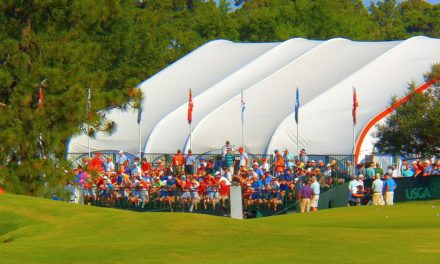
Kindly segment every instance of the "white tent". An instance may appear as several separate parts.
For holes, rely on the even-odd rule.
[[[440,61],[440,40],[423,37],[415,37],[404,41],[380,42],[357,42],[339,38],[326,41],[317,41],[301,39],[293,39],[280,43],[235,43],[223,40],[212,41],[200,47],[139,85],[144,95],[142,120],[141,125],[142,137],[141,146],[145,153],[172,153],[179,149],[189,149],[189,126],[186,120],[189,88],[192,88],[194,107],[192,129],[192,148],[194,153],[203,153],[219,149],[227,139],[236,145],[242,145],[241,132],[240,91],[243,90],[246,105],[244,129],[246,150],[251,153],[271,153],[273,149],[286,147],[296,152],[297,127],[293,117],[296,87],[300,89],[299,132],[299,146],[314,154],[353,154],[352,117],[352,88],[356,87],[359,104],[355,134],[361,147],[361,154],[371,151],[372,145],[370,136],[359,138],[364,129],[376,115],[389,106],[391,96],[403,97],[411,80],[420,85],[424,83],[423,74],[430,70],[432,64]],[[91,151],[117,150],[122,149],[133,154],[138,153],[138,127],[136,121],[137,111],[132,109],[125,112],[113,109],[107,117],[117,123],[117,130],[110,136],[98,133],[96,138],[90,141]],[[69,153],[87,152],[87,137],[82,135],[72,139],[69,146]]]

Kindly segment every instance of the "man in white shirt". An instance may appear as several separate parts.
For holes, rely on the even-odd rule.
[[[314,195],[315,194],[312,199],[311,204],[312,211],[316,211],[318,210],[318,206],[320,190],[320,185],[318,181],[317,181],[315,176],[312,176],[311,179],[311,186],[310,186],[313,191]]]
[[[106,158],[105,170],[107,172],[114,172],[115,170],[115,166],[112,160],[112,156],[111,158],[110,156]]]

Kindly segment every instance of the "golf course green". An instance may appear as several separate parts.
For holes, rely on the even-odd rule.
[[[244,220],[236,220],[228,218],[186,213],[143,213],[79,205],[31,197],[6,194],[0,196],[0,263],[218,263],[434,263],[440,263],[440,201],[428,201],[397,204],[393,207],[375,207],[371,206],[331,209],[308,214],[291,214],[273,217]]]

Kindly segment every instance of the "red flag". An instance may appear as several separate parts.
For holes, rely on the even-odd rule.
[[[39,95],[38,104],[37,108],[41,108],[43,105],[43,90],[41,86],[39,88]]]
[[[356,116],[356,112],[358,105],[357,97],[356,94],[356,90],[354,86],[353,89],[353,106],[352,113],[354,126],[356,124],[357,120]]]
[[[193,107],[192,92],[190,88],[189,92],[189,96],[188,109],[188,115],[187,120],[188,118],[188,123],[191,124],[192,122],[192,117]]]

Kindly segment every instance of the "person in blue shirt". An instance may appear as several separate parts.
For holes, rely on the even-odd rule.
[[[402,176],[405,177],[412,177],[414,176],[414,172],[409,163],[405,164],[405,166],[402,172]]]
[[[262,170],[257,162],[254,162],[253,164],[253,168],[252,168],[253,170],[257,175],[260,180],[261,178],[261,176],[264,175],[264,171]]]
[[[265,175],[264,182],[262,183],[266,186],[269,185],[272,181],[273,178],[271,174],[270,175],[270,171],[266,171],[264,175]]]
[[[384,186],[385,190],[385,199],[386,205],[393,205],[394,194],[395,188],[396,190],[397,185],[388,172],[385,175],[385,182]]]
[[[253,202],[253,204],[258,206],[259,205],[262,203],[262,197],[261,192],[263,188],[263,186],[261,182],[258,178],[259,177],[255,175],[254,177],[253,175],[253,180],[251,184],[251,187],[253,191],[252,194],[251,198]]]

